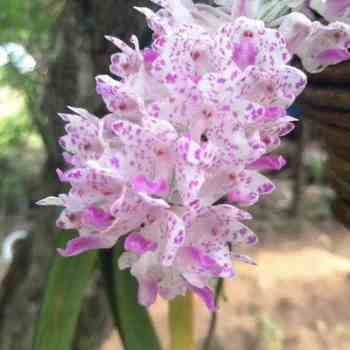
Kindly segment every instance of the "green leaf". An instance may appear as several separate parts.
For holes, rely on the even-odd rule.
[[[291,9],[289,5],[290,5],[290,0],[263,0],[261,4],[259,19],[263,20],[266,24],[269,24],[275,20],[285,15],[290,12]]]
[[[90,252],[79,256],[73,257],[67,257],[55,256],[49,273],[48,280],[42,305],[41,304],[40,316],[37,321],[33,345],[33,350],[71,350],[77,323],[85,291],[88,285],[96,259],[96,252]],[[59,238],[59,246],[63,246],[68,240],[72,238],[75,234],[62,233]]]
[[[100,255],[101,263],[106,285],[106,292],[109,300],[115,323],[123,343],[125,350],[160,350],[161,346],[156,334],[148,312],[146,308],[138,303],[137,298],[137,283],[134,277],[126,270],[122,271],[118,268],[117,263],[118,259],[123,251],[123,244],[120,240],[113,250],[101,251]]]

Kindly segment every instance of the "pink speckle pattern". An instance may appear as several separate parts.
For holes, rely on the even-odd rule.
[[[285,38],[279,31],[265,27],[263,22],[245,17],[234,17],[214,27],[194,18],[192,1],[156,0],[163,8],[156,13],[146,8],[136,8],[146,16],[149,26],[154,32],[154,40],[150,48],[140,49],[136,37],[131,37],[131,46],[114,37],[106,37],[121,50],[112,56],[110,71],[118,78],[102,75],[96,77],[96,88],[110,112],[101,119],[80,108],[72,108],[70,113],[60,115],[66,123],[66,135],[59,140],[70,168],[57,171],[60,180],[69,183],[71,187],[68,193],[42,200],[38,204],[64,206],[63,210],[56,223],[61,229],[77,229],[80,235],[59,252],[65,256],[77,255],[88,250],[112,247],[121,237],[125,236],[124,252],[119,261],[120,268],[129,268],[139,283],[139,302],[147,306],[153,303],[158,295],[166,299],[191,291],[198,293],[211,311],[215,309],[213,293],[208,282],[214,278],[233,278],[236,274],[231,260],[255,264],[252,259],[235,251],[242,245],[255,245],[258,240],[255,234],[241,222],[251,219],[251,215],[241,208],[253,205],[263,196],[273,192],[275,185],[260,171],[281,169],[285,163],[282,157],[269,154],[280,145],[280,138],[292,130],[295,119],[288,116],[286,110],[305,87],[306,79],[304,73],[288,65],[291,56]],[[337,56],[332,52],[325,52],[323,59]],[[241,11],[246,11],[247,2],[241,1]]]

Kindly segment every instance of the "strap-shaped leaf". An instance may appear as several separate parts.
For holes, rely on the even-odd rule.
[[[37,321],[33,345],[33,350],[71,350],[76,326],[80,311],[83,297],[91,276],[96,258],[96,252],[91,252],[73,257],[68,257],[55,256],[49,273],[48,280],[42,305],[41,304],[40,316]],[[75,235],[65,233],[60,235],[58,242],[58,246],[62,246]]]
[[[117,265],[118,259],[123,251],[122,246],[122,242],[118,242],[113,250],[101,251],[100,255],[103,273],[105,278],[106,291],[112,311],[115,323],[121,337],[125,350],[160,350],[161,347],[149,315],[146,308],[138,304],[137,297],[137,283],[134,277],[127,270],[121,271]]]

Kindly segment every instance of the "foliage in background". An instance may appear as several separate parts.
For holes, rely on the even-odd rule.
[[[32,186],[31,182],[38,174],[41,168],[42,150],[42,145],[41,140],[33,127],[26,108],[23,94],[18,91],[8,87],[0,87],[0,110],[1,110],[0,123],[0,209],[3,214],[10,212],[25,210],[29,206],[28,194],[31,190]],[[34,160],[36,167],[32,166]]]
[[[53,257],[52,262],[52,269],[48,279],[47,286],[41,308],[39,320],[36,325],[36,329],[34,337],[33,349],[38,350],[71,350],[74,342],[74,336],[84,296],[92,276],[96,260],[96,253],[92,252],[72,259],[66,259],[58,255]],[[64,245],[71,235],[59,235],[58,242],[59,245]]]
[[[47,117],[40,112],[41,97],[49,62],[54,59],[55,53],[51,46],[51,28],[57,19],[64,1],[33,0],[29,1],[15,0],[3,0],[0,16],[1,27],[0,32],[0,47],[2,59],[0,70],[0,160],[0,212],[4,212],[25,209],[29,204],[28,195],[34,187],[33,181],[41,171],[42,164],[46,154],[44,146],[48,147],[50,141],[46,136]],[[29,165],[33,164],[35,158],[35,167]],[[41,14],[48,13],[47,17]]]
[[[283,350],[284,348],[283,344],[284,338],[283,331],[281,325],[277,322],[275,320],[271,319],[269,315],[262,314],[256,316],[257,333],[257,338],[260,344],[270,350]]]

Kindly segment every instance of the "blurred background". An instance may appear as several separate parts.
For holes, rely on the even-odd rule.
[[[96,97],[94,75],[108,73],[109,57],[114,49],[104,38],[105,34],[115,35],[127,41],[131,34],[137,34],[145,46],[151,39],[151,34],[146,28],[142,16],[132,10],[132,6],[152,6],[148,1],[98,0],[1,0],[0,9],[0,350],[30,350],[34,321],[37,317],[51,257],[55,254],[55,238],[57,234],[54,224],[58,212],[53,209],[36,207],[34,202],[43,197],[65,191],[56,179],[55,169],[63,165],[56,139],[63,134],[63,127],[56,113],[65,111],[67,105],[80,106],[102,116],[105,111],[100,99]],[[322,144],[317,124],[304,116],[280,150],[288,161],[288,166],[279,173],[269,174],[277,182],[277,190],[252,209],[256,219],[251,225],[260,237],[260,244],[248,252],[257,259],[258,267],[237,266],[238,278],[225,284],[221,295],[215,334],[210,349],[264,350],[341,350],[350,349],[350,312],[347,305],[350,292],[350,232],[334,218],[332,208],[336,197],[327,173],[328,148]],[[112,330],[112,322],[103,293],[101,279],[97,271],[89,288],[79,322],[74,349],[121,349],[118,337]],[[150,309],[165,347],[170,343],[166,325],[166,303],[159,301]],[[208,330],[210,316],[201,304],[196,302],[196,331],[199,346],[203,343]],[[303,116],[303,111],[297,103],[290,112],[295,116]]]

